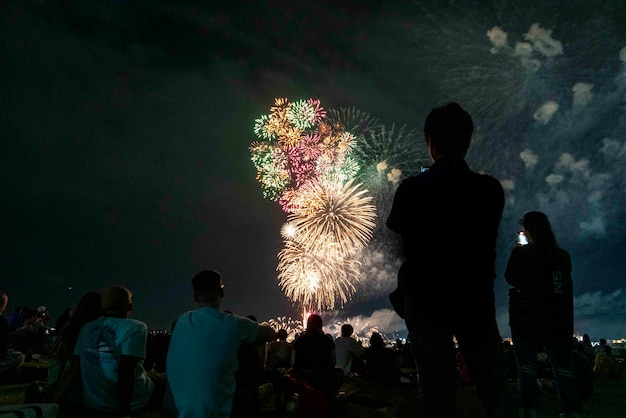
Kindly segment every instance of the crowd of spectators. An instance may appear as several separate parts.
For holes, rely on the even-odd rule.
[[[98,410],[117,410],[128,415],[140,409],[164,405],[176,416],[186,416],[177,408],[183,392],[189,393],[189,385],[175,384],[177,389],[166,391],[166,359],[172,336],[169,332],[148,332],[145,323],[129,318],[132,307],[132,292],[118,286],[103,292],[89,292],[82,297],[73,309],[66,309],[57,320],[54,327],[46,326],[51,317],[46,309],[14,308],[8,318],[0,315],[0,376],[12,376],[27,358],[26,354],[13,348],[9,341],[25,341],[18,336],[27,333],[44,336],[43,330],[54,336],[53,343],[46,347],[42,344],[34,353],[26,347],[30,361],[35,353],[48,360],[47,400],[57,402],[67,410],[80,410],[85,407]],[[343,380],[360,376],[382,384],[392,385],[409,381],[401,377],[401,368],[416,369],[409,343],[386,341],[380,333],[374,332],[368,338],[356,337],[351,324],[342,324],[340,335],[335,338],[324,331],[321,316],[313,314],[308,318],[306,331],[288,342],[286,329],[268,331],[263,338],[243,341],[238,345],[237,356],[238,372],[232,372],[234,387],[232,394],[230,416],[249,416],[264,406],[263,402],[271,400],[271,407],[287,402],[288,392],[280,402],[276,402],[276,394],[285,389],[285,379],[293,379],[300,386],[290,386],[291,390],[313,390],[326,400],[336,397]],[[572,361],[582,399],[592,396],[594,380],[618,378],[624,365],[612,356],[612,348],[604,338],[594,344],[586,333],[580,342],[576,337],[572,341]],[[119,353],[117,367],[130,360],[126,365],[139,379],[127,384],[129,397],[119,398],[115,386],[102,386],[103,376],[94,370],[93,348],[102,356],[112,359]],[[177,365],[173,367],[187,379],[189,371],[181,368],[182,358],[195,369],[197,363],[189,362],[188,357],[192,345],[205,348],[209,343],[191,342],[185,336],[181,350],[175,349],[169,360]],[[103,349],[102,341],[94,340],[89,335],[100,334],[104,328],[119,327],[118,334],[130,336],[125,342],[107,341],[107,349]],[[536,383],[546,393],[558,396],[558,387],[546,363]],[[511,342],[503,341],[503,347],[508,356],[509,380],[513,381],[518,377]],[[458,350],[457,359],[459,383],[473,384]],[[261,327],[253,316],[246,318],[237,317],[253,330]],[[1,311],[7,308],[8,296],[2,292],[0,299]],[[180,362],[175,362],[176,350],[182,351]],[[178,318],[179,332],[184,332],[183,322]],[[225,318],[237,316],[223,311]],[[215,334],[206,337],[214,342]],[[108,397],[102,395],[103,391],[110,393]],[[120,401],[126,405],[119,410]],[[217,380],[220,388],[224,380]]]

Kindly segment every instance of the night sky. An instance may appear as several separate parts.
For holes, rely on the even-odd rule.
[[[0,1],[0,286],[9,296],[9,310],[19,305],[48,306],[54,319],[87,292],[122,283],[136,295],[134,316],[154,328],[168,328],[179,313],[194,307],[190,282],[195,272],[209,267],[222,272],[226,289],[222,308],[263,320],[300,314],[277,286],[276,257],[282,246],[280,229],[287,217],[277,203],[264,199],[248,149],[254,137],[254,122],[272,106],[274,98],[319,99],[326,109],[357,108],[385,123],[421,131],[426,114],[435,105],[448,100],[458,101],[473,115],[477,130],[467,159],[473,169],[490,173],[504,184],[507,199],[498,246],[496,296],[502,335],[508,335],[504,268],[518,229],[517,220],[529,209],[547,212],[560,245],[571,253],[574,267],[576,332],[590,334],[593,339],[626,337],[626,4],[622,1],[451,1],[397,2],[369,1],[359,6],[327,1],[228,2],[144,1]],[[326,317],[368,322],[388,332],[402,329],[402,322],[390,311],[387,295],[395,286],[396,254],[386,254],[376,275],[365,276],[352,301]],[[471,245],[471,225],[453,245]]]

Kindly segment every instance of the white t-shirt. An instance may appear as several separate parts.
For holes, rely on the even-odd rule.
[[[133,356],[142,359],[137,363],[135,373],[135,381],[131,404],[131,410],[136,411],[146,406],[151,398],[154,387],[152,380],[147,376],[142,365],[146,353],[147,327],[145,323],[133,319],[123,318],[101,317],[83,326],[81,330],[74,349],[74,355],[80,356],[81,370],[85,403],[88,408],[103,411],[117,411],[117,393],[118,369],[121,355]]]
[[[335,339],[336,359],[336,367],[340,368],[344,371],[344,375],[348,375],[350,372],[353,358],[360,356],[363,351],[363,349],[354,338],[341,336]]]
[[[249,319],[226,313],[210,307],[201,307],[196,310],[184,313],[177,320],[171,338],[166,364],[168,383],[180,418],[209,417],[230,417],[235,389],[235,373],[238,368],[238,348],[243,343],[253,343],[256,338],[259,325]]]

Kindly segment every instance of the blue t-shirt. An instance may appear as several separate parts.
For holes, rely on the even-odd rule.
[[[255,342],[259,326],[253,321],[209,307],[201,307],[196,310],[184,313],[177,320],[171,338],[166,364],[168,383],[180,418],[207,417],[225,417],[230,417],[235,389],[235,373],[238,368],[238,349],[241,344]]]
[[[87,324],[82,327],[74,349],[74,355],[80,356],[81,371],[85,403],[88,408],[103,411],[117,411],[117,387],[119,362],[122,355],[137,357],[141,359],[136,365],[135,380],[131,405],[131,410],[136,411],[146,406],[151,398],[154,387],[152,380],[147,376],[142,365],[146,353],[147,327],[145,323],[133,319],[123,318],[101,317]]]

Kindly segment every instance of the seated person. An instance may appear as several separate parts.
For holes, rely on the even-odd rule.
[[[259,388],[262,380],[263,368],[260,351],[265,349],[265,342],[257,344],[249,343],[243,343],[239,346],[238,355],[238,369],[235,373],[235,377],[236,383],[232,409],[230,418],[241,418],[253,416],[258,408],[259,400]],[[249,315],[246,317],[255,323],[257,323],[256,317]]]
[[[19,368],[23,363],[25,359],[25,355],[23,353],[9,349],[9,336],[10,334],[8,322],[1,313],[6,309],[8,302],[8,295],[0,291],[0,377],[8,379],[11,375],[15,376],[19,376]]]
[[[69,368],[77,339],[82,326],[98,318],[102,315],[101,302],[101,295],[97,292],[89,292],[82,297],[75,308],[72,312],[66,324],[55,339],[48,354],[48,362],[49,360],[47,386],[48,396],[52,397],[60,377],[64,371]],[[82,387],[82,382],[78,379],[75,384],[66,397],[67,407],[76,407],[83,406]]]
[[[336,357],[335,346],[332,337],[325,335],[323,331],[323,323],[321,317],[316,314],[311,314],[307,320],[307,327],[305,333],[296,339],[294,343],[293,350],[294,377],[308,381],[312,386],[328,396],[334,396],[337,392],[342,383],[343,371],[335,368],[336,362]]]
[[[68,372],[63,375],[52,398],[52,402],[57,403],[62,399],[78,377],[82,375],[84,401],[87,408],[99,411],[114,412],[123,417],[146,407],[158,406],[162,400],[162,391],[161,384],[155,391],[155,382],[147,374],[142,365],[146,350],[147,332],[146,324],[128,317],[132,311],[132,293],[123,286],[112,286],[102,294],[101,305],[104,315],[82,327],[75,345],[73,358]]]
[[[280,329],[277,334],[278,340],[270,343],[268,347],[268,355],[266,365],[266,369],[270,371],[276,371],[280,369],[288,369],[292,367],[291,359],[292,355],[292,344],[286,341],[288,335],[286,329]]]
[[[353,360],[360,357],[363,352],[363,348],[352,336],[354,330],[350,324],[343,324],[341,328],[341,336],[335,339],[335,345],[337,362],[335,367],[342,369],[345,376],[350,375],[352,367]]]
[[[392,350],[386,347],[381,335],[375,331],[370,338],[370,347],[365,351],[366,371],[367,377],[385,383],[398,383],[400,380],[400,368],[398,362],[396,353]]]
[[[602,354],[596,355],[594,364],[593,369],[593,373],[596,378],[601,379],[606,379],[613,378],[617,377],[617,370],[612,357],[612,350],[610,346],[604,344]]]
[[[255,368],[259,358],[252,344],[257,343],[264,343],[275,339],[275,331],[267,324],[258,324],[250,319],[222,311],[221,306],[224,290],[221,274],[214,270],[202,270],[193,277],[192,284],[194,299],[198,306],[195,310],[181,314],[176,321],[172,334],[166,362],[167,375],[172,402],[166,402],[166,407],[180,417],[222,417],[227,418],[240,413],[234,408],[233,401],[236,390],[236,372],[238,367],[240,348],[245,347],[243,355],[251,360],[251,367]]]

